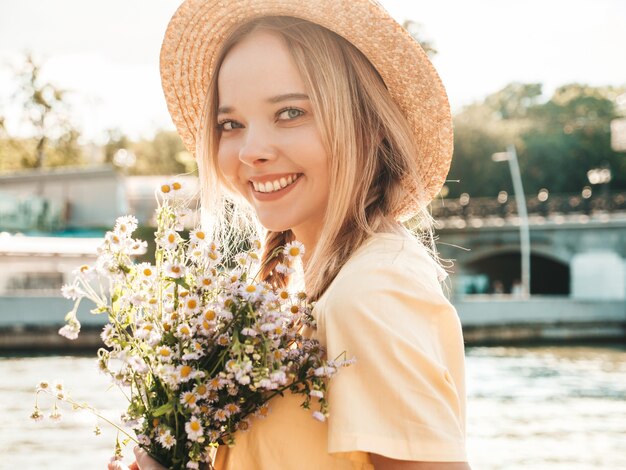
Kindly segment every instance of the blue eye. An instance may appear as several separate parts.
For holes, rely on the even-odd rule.
[[[242,127],[236,122],[231,120],[226,120],[218,122],[217,127],[220,130],[226,131],[230,131],[234,130],[234,126],[238,126]]]
[[[305,112],[297,108],[288,108],[279,112],[278,116],[280,120],[281,119],[289,120],[297,118],[303,115],[304,113]]]

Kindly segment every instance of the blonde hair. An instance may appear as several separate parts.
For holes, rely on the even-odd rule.
[[[217,78],[221,64],[232,47],[252,32],[260,30],[273,32],[283,38],[301,75],[310,97],[319,130],[329,158],[330,194],[322,232],[315,248],[309,255],[304,272],[307,292],[314,301],[324,292],[352,253],[370,236],[381,231],[405,231],[393,218],[411,201],[420,201],[423,187],[415,156],[418,152],[413,134],[405,117],[390,95],[376,69],[356,47],[338,35],[314,23],[291,17],[265,17],[248,23],[237,29],[224,44],[210,82],[201,125],[197,150],[203,217],[207,232],[224,245],[230,240],[240,240],[255,235],[265,239],[263,258],[268,261],[274,249],[294,239],[293,232],[266,232],[260,225],[249,205],[230,187],[221,173],[216,159],[220,135],[216,126],[218,102]],[[437,262],[432,218],[427,208],[427,202],[421,201],[419,213],[410,221],[413,234],[420,239]],[[285,286],[289,280],[273,269],[281,258],[273,258],[263,269],[261,277],[277,286]]]

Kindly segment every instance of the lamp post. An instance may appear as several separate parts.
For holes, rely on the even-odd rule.
[[[520,218],[520,234],[521,256],[521,295],[526,298],[530,295],[530,244],[529,227],[526,203],[518,161],[515,146],[509,144],[507,151],[494,153],[491,158],[495,162],[508,161],[513,183],[514,190],[518,214]]]

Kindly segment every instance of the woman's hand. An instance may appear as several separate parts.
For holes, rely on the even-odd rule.
[[[136,461],[128,467],[119,460],[111,461],[108,466],[108,470],[168,470],[155,460],[150,457],[144,450],[137,446],[134,449]]]

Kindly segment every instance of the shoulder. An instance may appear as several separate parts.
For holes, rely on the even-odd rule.
[[[447,274],[435,261],[421,242],[409,235],[391,234],[377,234],[366,241],[345,264],[324,295],[328,300],[335,301],[348,297],[353,299],[356,292],[371,295],[376,292],[395,291],[405,290],[414,294],[429,296],[440,299],[445,297],[442,290],[440,282]]]

